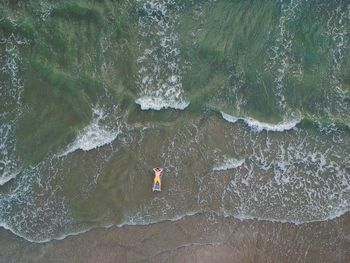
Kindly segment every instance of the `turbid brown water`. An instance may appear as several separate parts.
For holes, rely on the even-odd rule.
[[[345,263],[350,261],[350,218],[348,214],[334,220],[317,223],[311,223],[299,225],[249,220],[243,221],[208,215],[200,215],[189,216],[175,222],[168,221],[145,226],[133,226],[115,227],[94,229],[85,233],[75,236],[71,236],[64,239],[41,244],[33,244],[15,236],[2,229],[0,233],[0,262],[87,262],[91,263],[124,262],[202,262],[232,262],[277,262],[310,262]]]

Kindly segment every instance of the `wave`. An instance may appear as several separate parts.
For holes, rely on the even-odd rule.
[[[190,103],[188,102],[183,101],[179,101],[158,97],[145,96],[136,100],[135,102],[140,105],[142,110],[158,110],[170,108],[174,109],[183,110],[188,107]]]
[[[237,168],[244,164],[245,160],[245,159],[238,160],[233,158],[224,158],[226,159],[222,162],[216,165],[213,169],[213,171],[223,171],[231,169]]]
[[[109,144],[115,140],[121,132],[119,128],[115,129],[116,128],[111,128],[101,123],[105,120],[106,116],[103,110],[98,108],[94,108],[93,111],[94,119],[80,132],[79,132],[76,138],[72,143],[68,145],[67,149],[58,156],[61,157],[65,156],[77,150],[89,151],[93,149],[98,148],[104,145]]]
[[[15,172],[17,173],[12,173],[8,175],[2,175],[2,177],[0,179],[0,186],[4,185],[5,184],[16,177],[19,173],[20,172]]]
[[[229,122],[234,123],[238,121],[239,120],[241,120],[246,124],[253,130],[258,131],[266,130],[267,131],[273,131],[280,132],[290,130],[296,127],[302,120],[302,118],[298,118],[289,120],[286,120],[276,124],[273,124],[259,121],[250,117],[238,117],[232,116],[221,111],[220,112],[221,114],[224,119]]]

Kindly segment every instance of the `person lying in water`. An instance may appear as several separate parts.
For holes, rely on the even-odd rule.
[[[153,170],[155,174],[153,182],[153,185],[152,190],[155,191],[161,191],[161,178],[163,169],[158,167],[154,168]]]

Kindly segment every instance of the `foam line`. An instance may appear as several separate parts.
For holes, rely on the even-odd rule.
[[[1,186],[5,184],[16,177],[19,173],[18,171],[17,173],[13,173],[7,176],[6,175],[1,177],[0,180],[0,186]]]
[[[144,226],[151,225],[164,222],[176,222],[181,220],[187,217],[208,213],[208,211],[198,211],[196,212],[192,212],[183,214],[172,219],[168,219],[144,223],[140,223],[126,222],[116,225],[110,224],[104,226],[96,227],[91,227],[80,231],[68,233],[51,239],[47,239],[38,241],[27,238],[14,231],[9,227],[5,224],[0,224],[0,226],[14,234],[30,242],[35,243],[45,243],[56,240],[62,240],[68,237],[83,234],[97,228],[105,228],[107,229],[115,226],[116,227],[121,228],[127,226]],[[221,217],[228,218],[232,218],[243,221],[251,220],[258,221],[262,221],[278,223],[299,225],[304,224],[322,222],[332,220],[340,217],[344,215],[350,211],[348,210],[339,210],[338,212],[326,218],[318,220],[302,221],[293,221],[273,219],[239,215],[225,214],[218,213],[214,211],[210,211],[210,213],[214,213],[216,216]]]
[[[141,97],[135,101],[136,103],[140,105],[142,110],[156,110],[158,111],[162,109],[172,108],[173,109],[183,110],[188,107],[188,105],[191,103],[187,102],[171,100],[160,97],[143,96],[145,97]]]
[[[257,221],[263,221],[276,223],[289,224],[299,225],[306,224],[322,222],[333,220],[340,217],[344,215],[350,211],[349,209],[342,209],[337,211],[333,214],[321,219],[309,220],[302,221],[290,220],[277,219],[261,217],[258,217],[246,215],[241,215],[237,214],[233,215],[229,214],[225,214],[224,217],[229,218],[231,217],[242,221],[252,220]]]
[[[119,129],[115,130],[106,127],[100,123],[105,117],[104,111],[95,108],[93,111],[95,118],[91,121],[89,125],[85,127],[82,131],[79,132],[76,138],[72,143],[68,145],[67,149],[58,156],[60,157],[65,156],[79,149],[85,151],[89,151],[102,146],[110,143],[114,141],[121,132]]]
[[[223,171],[231,169],[237,168],[244,164],[245,160],[244,159],[240,160],[239,160],[232,158],[226,158],[223,162],[216,165],[213,169],[213,171]]]
[[[221,114],[224,119],[229,122],[234,123],[238,121],[238,120],[242,120],[245,123],[253,130],[258,131],[266,130],[267,131],[275,131],[280,132],[290,130],[296,127],[296,125],[300,123],[302,119],[300,118],[293,119],[289,120],[286,120],[276,124],[272,124],[264,122],[261,122],[257,120],[250,117],[238,117],[232,116],[221,111],[220,112]]]

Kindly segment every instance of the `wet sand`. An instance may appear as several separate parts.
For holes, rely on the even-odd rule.
[[[2,229],[0,233],[0,262],[7,262],[162,262],[343,262],[350,262],[350,213],[331,221],[297,225],[285,223],[277,223],[265,221],[246,220],[242,221],[230,218],[224,218],[209,214],[204,214],[189,216],[175,222],[170,221],[144,226],[131,226],[102,228],[94,229],[82,234],[41,244],[28,242]]]

